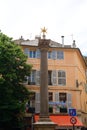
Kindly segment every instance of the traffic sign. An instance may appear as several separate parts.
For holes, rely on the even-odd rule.
[[[70,108],[69,111],[69,115],[72,116],[76,116],[76,109]]]
[[[77,123],[77,119],[75,117],[71,117],[70,120],[71,124],[73,124],[73,125]]]

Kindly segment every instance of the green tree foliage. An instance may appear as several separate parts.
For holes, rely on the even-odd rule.
[[[17,127],[21,125],[22,119],[22,114],[24,111],[24,101],[29,98],[29,92],[25,87],[23,84],[24,78],[27,74],[28,76],[30,72],[32,67],[31,65],[26,64],[27,57],[23,54],[22,49],[16,44],[15,44],[13,40],[4,34],[2,33],[0,33],[0,127],[3,127],[5,129],[4,127],[6,127],[6,129],[7,130],[7,128],[12,129],[12,127],[17,126]]]

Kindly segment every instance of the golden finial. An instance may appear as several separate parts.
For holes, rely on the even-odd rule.
[[[47,33],[47,29],[44,27],[45,28],[41,28],[41,32],[43,33],[43,37],[45,40],[45,33]]]

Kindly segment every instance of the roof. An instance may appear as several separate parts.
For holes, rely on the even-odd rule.
[[[62,127],[65,126],[65,127],[68,126],[72,126],[72,124],[70,122],[71,116],[67,115],[50,115],[50,120],[51,118],[52,122],[56,123],[57,125]],[[77,121],[77,124],[76,122],[75,126],[79,126],[82,127],[83,126],[82,122],[77,118],[79,117],[75,117]],[[35,115],[34,118],[36,123],[38,121],[39,117],[39,115]]]

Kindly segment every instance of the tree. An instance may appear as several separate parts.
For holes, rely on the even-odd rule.
[[[6,35],[2,33],[0,33],[0,127],[3,127],[5,130],[4,126],[10,130],[13,126],[17,126],[17,127],[21,125],[22,118],[22,114],[24,111],[24,103],[29,97],[29,92],[25,87],[23,84],[24,78],[25,76],[29,75],[32,68],[32,65],[30,65],[26,64],[27,56],[26,57],[22,51],[21,47],[14,43],[14,41]]]

